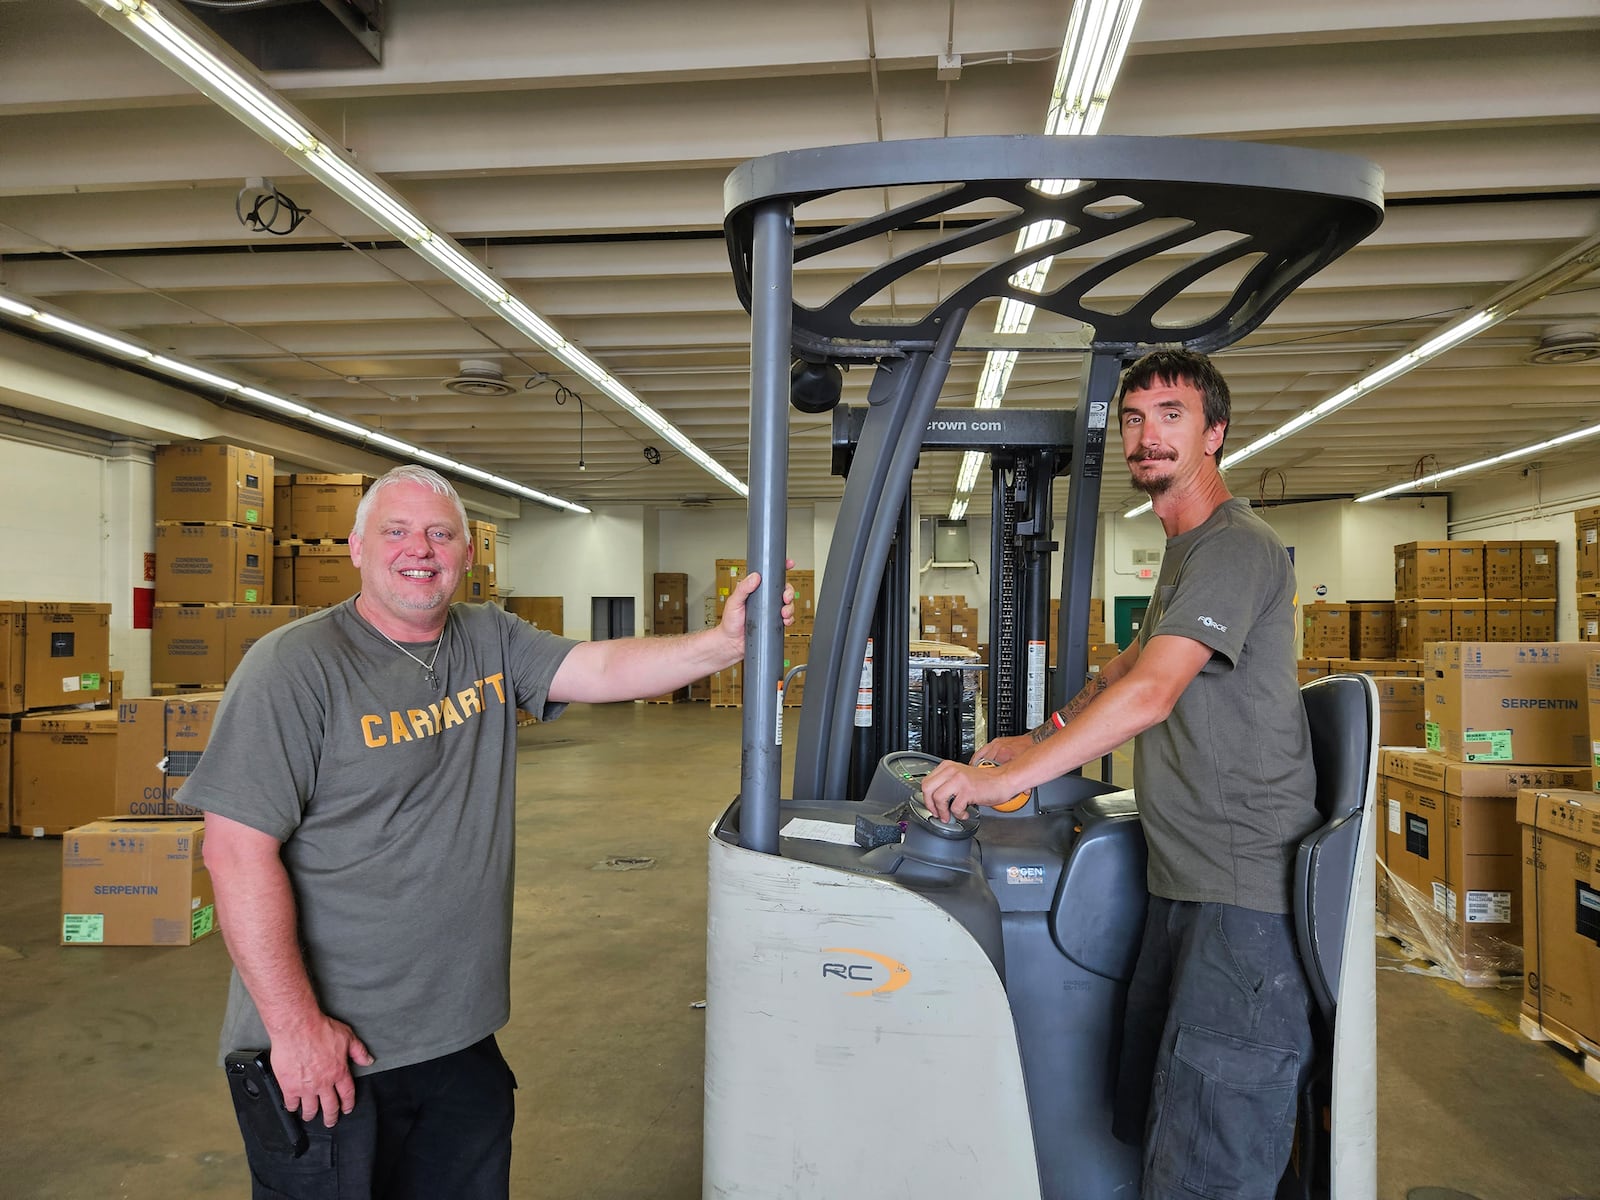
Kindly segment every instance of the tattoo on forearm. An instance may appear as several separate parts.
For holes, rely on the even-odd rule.
[[[1071,700],[1057,713],[1063,725],[1077,718],[1084,710],[1109,685],[1103,675],[1097,675]],[[1034,744],[1042,743],[1054,734],[1059,727],[1053,718],[1031,733],[1031,739]]]

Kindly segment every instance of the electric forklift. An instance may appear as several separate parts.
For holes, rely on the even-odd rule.
[[[781,783],[779,588],[759,590],[748,612],[740,794],[710,828],[703,1194],[708,1197],[997,1197],[1059,1200],[1138,1196],[1141,1152],[1111,1132],[1122,1006],[1140,940],[1147,895],[1137,796],[1073,772],[978,818],[941,822],[920,803],[920,781],[937,759],[906,749],[909,568],[904,550],[911,480],[968,313],[988,299],[1016,300],[1081,324],[1088,361],[1082,393],[1031,474],[1067,475],[1057,673],[1048,700],[1056,708],[1084,681],[1100,477],[1118,372],[1142,351],[1163,346],[1219,351],[1251,332],[1296,286],[1369,234],[1382,219],[1382,172],[1362,159],[1280,147],[1161,138],[962,137],[769,154],[739,166],[725,183],[725,229],[736,287],[752,318],[749,568],[779,579],[785,560],[788,405],[797,379],[817,412],[816,380],[848,364],[874,372],[851,438],[846,483],[821,585],[790,786]],[[1296,1163],[1284,1194],[1357,1198],[1376,1192],[1372,816],[1377,695],[1365,677],[1344,675],[1304,688],[1325,822],[1299,849],[1296,902],[1302,957],[1318,1004],[1319,1070],[1302,1102]],[[991,572],[1030,582],[991,640],[1034,641],[1047,611],[1036,568],[1050,531],[1050,505],[1014,505],[1016,456],[996,474],[997,553],[1033,563]],[[990,701],[997,734],[1022,726],[1037,680],[1015,650],[997,653],[988,688],[1010,687],[1009,710]],[[871,299],[930,263],[955,263],[936,299],[886,320]],[[1051,255],[1057,264],[1038,291],[1022,288],[1017,274]],[[840,287],[818,269],[874,257]],[[888,207],[840,222],[863,194]],[[1052,221],[1044,238],[1014,250],[1019,232]],[[870,638],[874,668],[869,690],[862,673]]]

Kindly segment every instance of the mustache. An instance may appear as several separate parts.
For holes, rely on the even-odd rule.
[[[1127,456],[1128,463],[1134,463],[1150,461],[1175,461],[1177,457],[1176,452],[1152,450],[1141,450]]]

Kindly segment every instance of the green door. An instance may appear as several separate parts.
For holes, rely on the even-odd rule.
[[[1119,649],[1126,649],[1137,637],[1149,603],[1149,596],[1122,596],[1114,598],[1113,621],[1113,632]]]

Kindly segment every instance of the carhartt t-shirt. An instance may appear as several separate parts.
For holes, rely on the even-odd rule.
[[[1203,643],[1213,651],[1207,664],[1181,695],[1168,719],[1136,738],[1135,786],[1149,850],[1148,883],[1150,893],[1177,900],[1226,903],[1268,912],[1288,912],[1294,857],[1300,839],[1318,824],[1308,728],[1298,688],[1294,650],[1296,612],[1293,567],[1279,537],[1237,497],[1224,503],[1201,526],[1170,539],[1140,635],[1141,648],[1154,636],[1179,635]]]
[[[376,1057],[360,1074],[428,1061],[471,1045],[501,1027],[509,1017],[509,960],[515,820],[516,711],[520,707],[549,721],[565,708],[546,699],[550,682],[574,642],[543,632],[491,605],[453,605],[435,663],[436,687],[421,667],[359,616],[352,599],[267,634],[251,649],[223,695],[210,743],[181,793],[182,801],[277,837],[295,892],[303,951],[322,1010],[349,1025]],[[220,1049],[263,1049],[268,1039],[252,999],[234,971]],[[432,644],[405,647],[430,662]]]

